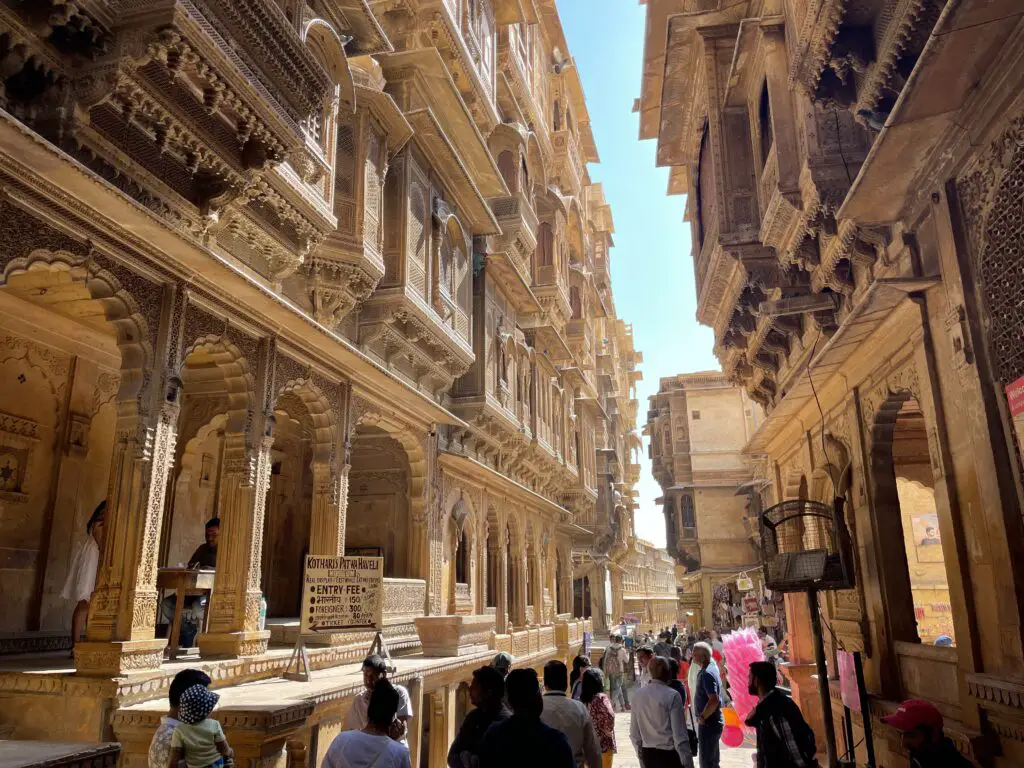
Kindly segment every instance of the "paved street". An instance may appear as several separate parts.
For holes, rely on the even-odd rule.
[[[618,750],[613,764],[614,768],[639,768],[640,764],[629,738],[630,722],[630,713],[617,713],[616,718],[616,742]],[[723,746],[721,750],[721,768],[751,768],[754,749],[748,746],[733,749]]]

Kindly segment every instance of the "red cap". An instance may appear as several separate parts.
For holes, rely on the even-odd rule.
[[[922,726],[927,726],[940,731],[943,727],[943,717],[939,710],[927,700],[911,699],[902,702],[896,711],[891,715],[880,718],[883,722],[901,731],[910,731]]]

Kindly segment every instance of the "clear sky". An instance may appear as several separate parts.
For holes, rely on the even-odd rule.
[[[659,378],[685,372],[720,368],[712,352],[713,333],[695,321],[695,295],[689,223],[683,221],[685,197],[667,197],[668,169],[654,167],[655,141],[639,142],[638,115],[631,112],[633,103],[640,91],[646,7],[633,0],[556,0],[569,45],[582,79],[601,163],[589,165],[592,181],[602,182],[614,216],[616,245],[612,253],[612,277],[617,314],[634,328],[635,343],[644,356],[643,379],[638,386],[640,428],[646,420],[649,396],[657,391]],[[660,507],[653,503],[661,491],[651,474],[645,439],[636,520],[636,534],[664,547],[665,529]]]

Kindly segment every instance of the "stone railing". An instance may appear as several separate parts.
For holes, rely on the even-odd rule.
[[[419,579],[384,578],[384,601],[383,612],[385,623],[395,623],[399,621],[408,621],[418,616],[423,615],[426,603],[426,581]]]
[[[906,698],[926,699],[933,703],[949,718],[960,720],[958,653],[956,648],[927,645],[916,643],[898,641],[894,644],[897,655],[902,688]]]

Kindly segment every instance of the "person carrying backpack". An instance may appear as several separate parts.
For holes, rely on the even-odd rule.
[[[777,686],[777,670],[771,662],[760,661],[751,663],[748,681],[749,694],[758,696],[759,701],[745,723],[757,732],[757,768],[817,768],[815,735],[804,719],[796,703]]]

